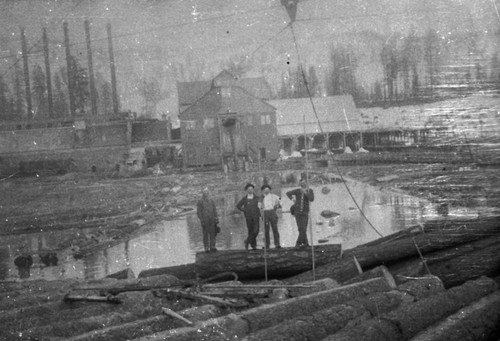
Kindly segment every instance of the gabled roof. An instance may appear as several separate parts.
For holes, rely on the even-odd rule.
[[[278,136],[283,136],[304,135],[304,127],[307,134],[339,132],[359,131],[363,130],[361,118],[352,98],[349,94],[344,96],[318,97],[311,98],[317,113],[314,112],[313,107],[309,98],[301,98],[276,100],[268,101],[276,110]]]
[[[239,114],[264,113],[274,112],[275,108],[268,104],[267,102],[260,99],[247,92],[246,90],[236,86],[232,86],[229,90],[230,92],[230,96],[223,96],[221,88],[217,87],[213,88],[193,104],[180,113],[181,120],[186,120],[200,117],[200,114],[204,116],[216,115],[222,113],[235,113]]]
[[[232,86],[236,86],[245,90],[256,98],[267,100],[271,97],[271,90],[269,85],[263,77],[251,78],[238,78],[233,76],[230,72],[224,70],[212,80],[191,82],[177,82],[179,105],[181,110],[194,103],[208,92],[213,87],[213,83],[222,80],[226,82],[230,81],[231,77],[235,80],[231,82]]]

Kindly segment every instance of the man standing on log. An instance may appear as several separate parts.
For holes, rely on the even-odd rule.
[[[280,197],[270,192],[272,188],[269,184],[265,184],[261,187],[262,195],[263,195],[262,202],[262,207],[264,214],[265,240],[266,249],[269,249],[270,245],[270,224],[273,232],[273,238],[275,246],[277,249],[281,248],[280,243],[280,238],[278,228],[278,218],[276,210],[281,207],[280,202]]]
[[[286,194],[289,199],[294,201],[294,213],[298,229],[299,235],[295,245],[298,247],[303,247],[308,246],[307,231],[309,216],[310,206],[310,202],[314,201],[314,194],[313,190],[308,188],[307,183],[305,179],[301,179],[299,183],[300,188],[287,192]]]
[[[259,218],[260,220],[259,198],[255,195],[254,190],[255,186],[251,183],[247,183],[244,190],[248,193],[236,204],[237,209],[244,213],[245,218],[248,232],[248,236],[245,240],[245,249],[249,250],[248,249],[249,244],[253,250],[257,250],[257,244],[256,239],[259,232]]]
[[[203,232],[203,240],[205,252],[213,252],[217,251],[216,246],[216,230],[218,222],[218,218],[217,213],[215,202],[210,198],[208,188],[204,188],[202,191],[202,198],[198,201],[197,206],[197,215],[201,223],[202,228]]]

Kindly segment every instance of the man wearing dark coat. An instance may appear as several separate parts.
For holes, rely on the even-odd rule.
[[[294,213],[298,229],[299,235],[296,244],[297,247],[308,246],[307,231],[309,217],[310,207],[310,202],[314,201],[314,194],[313,190],[307,188],[307,183],[303,178],[299,183],[300,188],[285,193],[290,200],[294,200]]]
[[[246,194],[236,205],[237,209],[244,213],[245,218],[248,232],[248,236],[245,240],[245,249],[248,249],[249,244],[253,250],[257,250],[257,244],[256,239],[258,235],[259,231],[260,215],[260,200],[254,192],[255,187],[252,183],[247,183],[245,187]]]
[[[202,191],[202,198],[198,201],[197,206],[197,215],[200,221],[202,227],[203,233],[203,240],[205,252],[213,252],[217,251],[216,246],[216,229],[218,222],[218,218],[216,206],[214,201],[210,197],[208,188],[204,188]]]

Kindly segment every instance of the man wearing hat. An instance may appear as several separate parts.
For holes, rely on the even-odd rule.
[[[310,202],[314,201],[314,193],[312,189],[308,188],[307,183],[305,179],[301,179],[299,183],[300,188],[287,192],[286,194],[289,199],[294,201],[294,214],[296,221],[298,229],[299,234],[298,238],[296,242],[296,246],[299,247],[308,246],[307,231],[308,224],[309,218],[310,206]]]
[[[269,249],[270,245],[270,225],[273,232],[273,240],[276,248],[281,248],[280,243],[280,238],[278,228],[278,218],[276,210],[281,207],[280,201],[280,197],[270,192],[272,189],[269,184],[265,184],[261,187],[262,195],[262,208],[264,213],[265,231],[265,238],[266,248]]]
[[[215,246],[216,242],[217,226],[219,222],[215,203],[210,197],[208,188],[204,188],[202,191],[202,195],[201,199],[197,203],[197,215],[200,221],[202,227],[203,233],[203,240],[205,252],[213,252],[217,251]]]
[[[246,194],[236,205],[237,209],[244,213],[245,218],[248,232],[248,236],[245,240],[245,249],[248,249],[249,244],[255,251],[257,247],[256,239],[259,232],[260,206],[259,198],[254,193],[255,186],[251,183],[247,183],[245,187]]]

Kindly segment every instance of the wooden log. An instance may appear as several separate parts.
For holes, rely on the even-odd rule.
[[[411,339],[413,341],[453,341],[457,340],[466,341],[477,341],[496,340],[500,335],[500,290],[482,298],[476,302],[461,309],[456,313],[448,317],[437,324],[432,326],[421,332]]]
[[[466,281],[472,279],[482,276],[489,276],[494,277],[500,275],[500,243],[482,249],[462,254],[446,261],[438,262],[427,262],[431,273],[439,277],[443,282],[446,288],[462,284]]]
[[[95,284],[92,282],[86,285],[73,288],[73,290],[92,291],[98,291],[104,294],[110,293],[111,294],[116,295],[122,292],[139,291],[147,291],[153,289],[166,288],[186,285],[186,282],[180,280],[176,277],[169,275],[159,275],[138,279],[116,280],[100,281]]]
[[[195,263],[189,263],[191,264],[186,264],[175,266],[156,268],[144,270],[139,273],[138,278],[142,278],[161,275],[171,275],[176,277],[182,280],[192,280],[196,279]]]
[[[320,280],[308,282],[303,283],[306,287],[296,286],[287,287],[290,297],[296,297],[303,296],[317,292],[331,289],[336,288],[342,286],[338,282],[330,278],[325,278]]]
[[[162,302],[150,292],[130,292],[123,296],[123,303],[118,305],[112,304],[102,304],[83,302],[71,302],[70,304],[59,301],[38,306],[16,309],[9,312],[10,317],[0,313],[0,318],[2,322],[2,327],[6,329],[11,328],[18,331],[22,331],[27,335],[33,335],[37,338],[41,335],[52,335],[66,338],[79,333],[84,333],[103,327],[141,319],[158,313],[161,309]],[[0,329],[1,334],[4,329]]]
[[[433,252],[424,255],[425,261],[430,272],[442,280],[446,288],[461,284],[467,281],[484,275],[494,277],[500,275],[500,235],[496,235],[489,238],[484,238],[480,240]],[[415,258],[402,261],[391,266],[390,270],[398,281],[406,276],[412,277],[416,272],[420,273],[427,272],[422,265],[420,259]]]
[[[311,280],[314,276],[316,280],[327,278],[331,278],[335,280],[340,283],[345,282],[350,279],[360,275],[357,264],[353,257],[341,256],[343,257],[327,264],[323,265],[317,266],[314,273],[309,270],[296,275],[289,278],[283,279],[283,281],[290,284],[294,284],[303,283]]]
[[[139,319],[113,326],[110,326],[94,330],[74,336],[64,337],[64,341],[87,341],[126,340],[135,337],[139,337],[151,333],[163,331],[165,328],[172,327],[179,325],[184,325],[186,324],[178,321],[172,321],[172,318],[166,315],[158,315],[143,319]],[[176,322],[179,324],[174,324]]]
[[[280,278],[294,275],[303,272],[312,268],[312,255],[311,248],[299,248],[268,249],[266,253],[262,250],[249,251],[243,250],[235,250],[221,251],[210,253],[196,253],[196,272],[200,277],[205,278],[224,272],[234,272],[241,278],[248,279],[265,278],[265,254],[267,254],[267,272],[269,277]],[[336,259],[342,254],[341,245],[337,244],[333,245],[321,245],[314,248],[316,265],[323,265]]]
[[[247,336],[242,340],[249,341],[301,340],[307,340],[309,341],[320,340],[340,330],[350,323],[354,320],[362,320],[371,318],[379,314],[384,313],[396,308],[401,304],[408,300],[404,293],[396,291],[375,293],[362,298],[351,301],[315,312],[311,314],[298,316],[271,327],[260,330]]]
[[[387,276],[388,273],[390,273],[388,269],[383,265],[376,267],[360,274],[346,281],[342,282],[343,285],[346,285],[366,280],[372,278]]]
[[[460,220],[456,222],[448,221],[442,221],[440,226],[445,230],[437,231],[395,241],[381,245],[376,245],[372,247],[360,247],[345,251],[344,254],[347,257],[352,255],[356,257],[363,269],[370,268],[382,264],[386,264],[409,257],[418,256],[418,252],[415,243],[423,254],[444,249],[469,242],[497,235],[500,233],[500,217],[497,217],[499,220],[487,219],[477,219],[464,221]],[[436,221],[431,223],[438,224]]]
[[[402,305],[396,309],[378,318],[371,319],[353,327],[331,335],[323,340],[326,341],[345,341],[350,340],[354,341],[383,340],[389,341],[394,340],[407,340],[414,336],[420,331],[456,312],[464,306],[468,305],[497,290],[497,284],[491,279],[484,277],[474,281],[469,281],[461,286],[452,288],[444,292],[435,294],[429,297],[408,305]]]
[[[374,293],[395,290],[394,279],[382,277],[371,279],[366,281],[315,293],[250,309],[237,314],[232,314],[203,322],[192,327],[181,328],[158,333],[153,337],[144,337],[136,340],[190,340],[215,340],[240,338],[250,333],[272,326],[299,315],[307,315],[316,311],[329,308],[333,305],[339,304]]]
[[[414,300],[419,300],[430,296],[436,293],[441,292],[445,290],[443,282],[436,276],[426,276],[422,277],[413,278],[408,280],[404,283],[398,286],[398,290],[402,292],[406,293],[414,297]]]
[[[390,242],[385,244],[370,246],[362,246],[344,251],[341,259],[326,265],[318,266],[315,270],[316,279],[328,277],[332,278],[340,282],[344,282],[356,276],[352,257],[355,256],[364,271],[380,265],[384,265],[388,266],[394,263],[405,259],[414,257],[418,255],[418,249],[424,255],[428,253],[453,247],[488,237],[494,237],[500,235],[500,222],[494,219],[499,217],[476,219],[464,221],[460,220],[456,222],[441,221],[440,225],[434,221],[432,227],[436,229],[439,225],[443,231],[434,231],[430,233],[418,235],[412,238],[407,238]],[[306,278],[312,276],[312,270],[286,280],[288,283],[300,283]]]
[[[162,309],[163,313],[167,315],[178,319],[189,325],[193,325],[193,322],[192,322],[179,314],[170,309],[166,307],[163,307]]]
[[[208,304],[206,305],[198,306],[182,310],[178,313],[188,319],[194,322],[204,321],[222,315],[222,309],[214,305]]]
[[[64,302],[77,302],[79,301],[90,302],[111,303],[116,304],[124,302],[118,297],[110,295],[106,296],[100,296],[90,295],[86,296],[82,295],[74,295],[68,294],[63,297]]]
[[[133,272],[130,268],[127,268],[125,269],[109,275],[105,277],[107,278],[122,279],[134,279],[135,277],[134,273]]]

